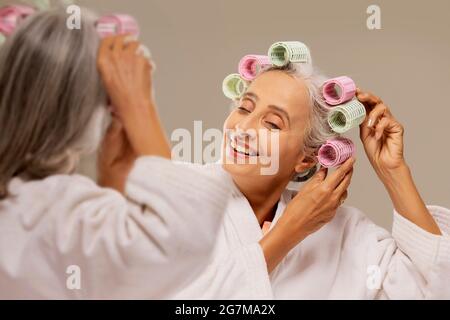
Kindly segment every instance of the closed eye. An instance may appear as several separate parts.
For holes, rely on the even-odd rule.
[[[264,122],[271,128],[269,129],[280,130],[281,130],[281,128],[275,124],[271,122],[267,121]]]
[[[250,111],[245,108],[241,106],[237,108],[239,109],[238,110],[241,112],[247,113],[251,113],[251,111]]]

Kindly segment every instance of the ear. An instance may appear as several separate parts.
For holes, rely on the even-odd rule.
[[[317,163],[317,161],[316,157],[312,156],[306,156],[302,155],[304,156],[299,157],[297,163],[295,167],[295,172],[298,173],[302,173],[310,169],[316,165]]]

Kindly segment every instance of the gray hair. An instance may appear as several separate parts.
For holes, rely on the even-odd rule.
[[[2,134],[0,141],[0,200],[8,196],[7,186],[12,178],[19,176],[29,179],[41,179],[54,174],[67,174],[73,172],[81,154],[95,151],[98,147],[107,122],[106,96],[96,64],[99,39],[95,29],[95,18],[93,14],[83,11],[81,29],[69,30],[66,25],[67,14],[61,9],[38,13],[26,19],[20,27],[5,43],[0,49],[0,130]]]

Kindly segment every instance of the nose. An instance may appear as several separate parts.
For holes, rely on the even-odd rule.
[[[235,128],[235,134],[237,139],[247,141],[256,139],[257,135],[256,128],[249,126],[242,127],[240,124],[237,124]]]
[[[236,133],[250,137],[253,133],[257,131],[258,127],[258,117],[255,112],[253,113],[248,115],[244,118],[243,118],[235,125]]]

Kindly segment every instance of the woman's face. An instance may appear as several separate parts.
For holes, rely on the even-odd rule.
[[[311,160],[306,160],[303,150],[304,131],[307,126],[309,117],[308,94],[306,86],[303,81],[295,78],[281,71],[270,71],[262,74],[252,82],[247,91],[238,103],[237,108],[231,112],[224,125],[225,132],[223,156],[224,168],[235,178],[248,178],[250,183],[256,176],[267,176],[267,179],[275,179],[289,182],[295,172],[303,172],[312,166]]]

